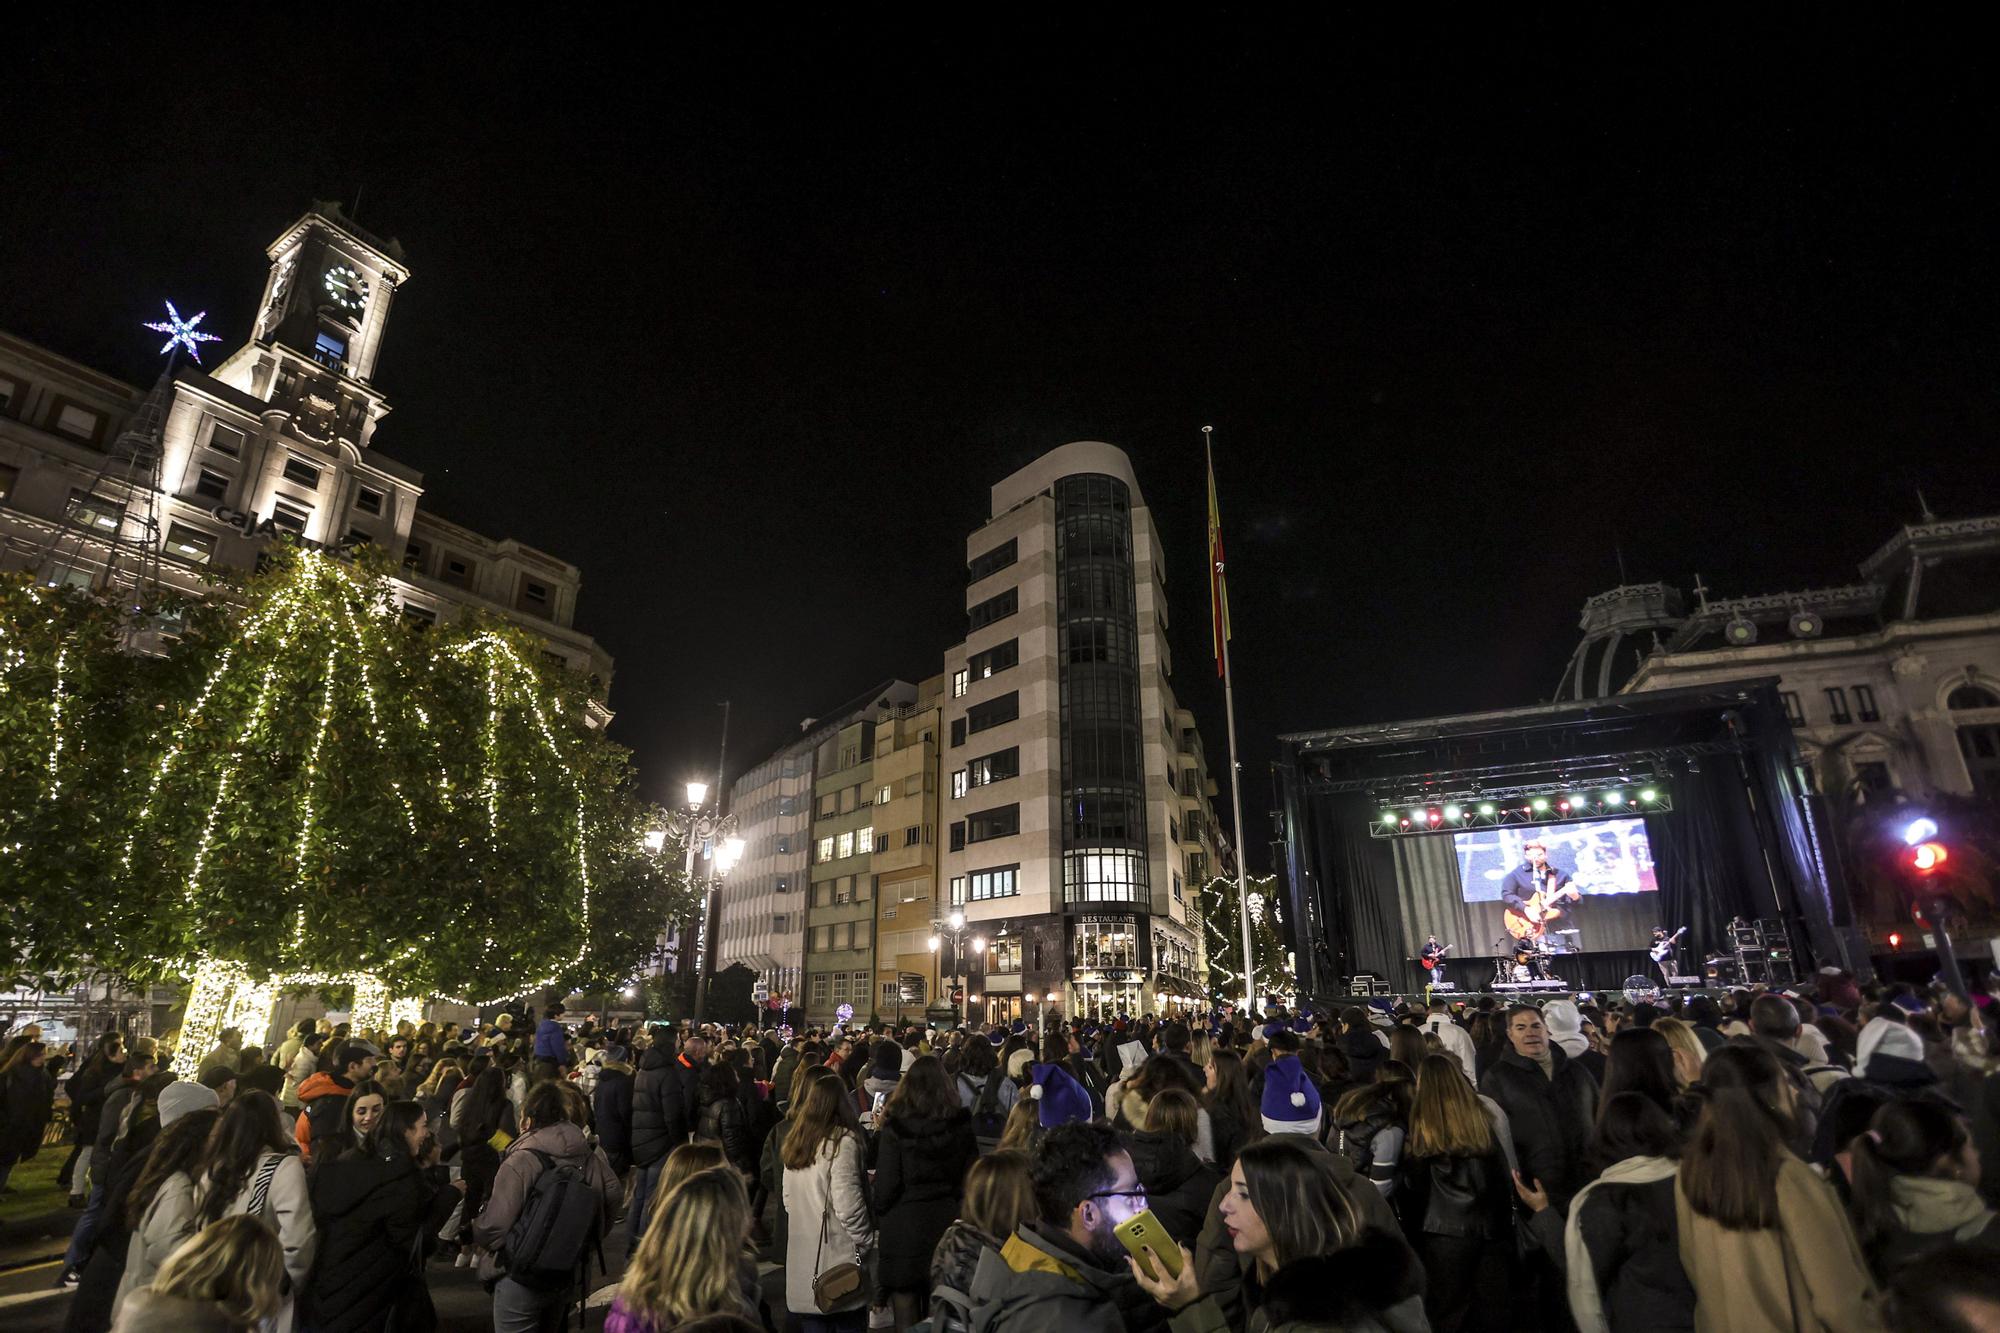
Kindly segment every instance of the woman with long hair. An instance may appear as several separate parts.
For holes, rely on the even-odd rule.
[[[739,1075],[735,1066],[727,1061],[703,1065],[698,1075],[696,1137],[720,1143],[730,1164],[744,1174],[746,1180],[754,1177],[756,1170],[755,1154],[742,1102],[739,1097]]]
[[[1514,1230],[1512,1178],[1491,1116],[1452,1056],[1434,1053],[1420,1061],[1394,1201],[1406,1235],[1410,1237],[1430,1279],[1423,1303],[1433,1331],[1451,1333],[1462,1328],[1499,1327],[1493,1321],[1502,1311],[1474,1308],[1482,1294],[1505,1289]]]
[[[926,1315],[930,1259],[941,1237],[958,1215],[965,1173],[978,1154],[969,1112],[963,1106],[936,1056],[920,1056],[897,1082],[884,1107],[875,1143],[877,1156],[872,1198],[880,1234],[879,1287],[890,1296],[897,1330],[902,1333]]]
[[[1649,1029],[1666,1039],[1671,1050],[1677,1090],[1683,1092],[1701,1083],[1707,1051],[1691,1024],[1678,1018],[1662,1018],[1655,1021]]]
[[[997,1151],[1031,1151],[1041,1134],[1038,1102],[1029,1098],[1021,1098],[1007,1115],[997,1146]]]
[[[1398,1060],[1384,1060],[1375,1069],[1374,1080],[1345,1092],[1332,1110],[1326,1143],[1329,1148],[1346,1156],[1356,1173],[1370,1180],[1386,1199],[1392,1196],[1415,1089],[1412,1071]]]
[[[1609,1043],[1604,1081],[1600,1092],[1599,1117],[1612,1098],[1624,1092],[1633,1092],[1647,1097],[1671,1117],[1677,1117],[1682,1089],[1677,1075],[1675,1052],[1665,1035],[1654,1029],[1628,1026],[1617,1032]]]
[[[317,1228],[311,1207],[306,1173],[285,1132],[276,1100],[267,1093],[253,1091],[240,1094],[225,1107],[208,1143],[206,1169],[197,1192],[197,1223],[205,1227],[232,1215],[249,1215],[270,1229],[280,1242],[287,1282],[285,1298],[273,1328],[278,1333],[292,1328],[292,1294],[304,1285],[316,1254]]]
[[[1676,1214],[1676,1175],[1683,1142],[1676,1121],[1654,1094],[1629,1086],[1603,1099],[1586,1155],[1600,1174],[1572,1199],[1564,1235],[1569,1306],[1581,1333],[1693,1333],[1695,1294],[1680,1260]],[[1638,1048],[1618,1045],[1624,1037],[1643,1030],[1627,1029],[1614,1036],[1607,1079],[1614,1077],[1620,1056]],[[1664,1041],[1648,1057],[1665,1055]],[[1671,1058],[1663,1067],[1671,1087]]]
[[[0,1068],[0,1189],[4,1189],[15,1164],[38,1154],[46,1125],[53,1114],[54,1082],[46,1069],[47,1048],[40,1040],[20,1041]]]
[[[195,1229],[195,1183],[202,1172],[209,1138],[220,1114],[212,1107],[180,1116],[159,1132],[129,1187],[117,1219],[125,1236],[122,1266],[105,1261],[107,1248],[116,1242],[117,1231],[108,1223],[80,1283],[76,1304],[78,1309],[101,1309],[110,1322],[131,1292],[151,1282],[160,1265]],[[103,1288],[113,1288],[107,1304]]]
[[[1422,1328],[1422,1269],[1402,1237],[1366,1226],[1364,1213],[1342,1183],[1326,1156],[1293,1135],[1273,1135],[1241,1151],[1218,1209],[1236,1256],[1246,1264],[1240,1294],[1248,1328],[1276,1327],[1290,1322],[1339,1328]],[[1180,1309],[1203,1298],[1192,1254],[1183,1246],[1179,1276],[1169,1277],[1154,1266],[1131,1260],[1129,1267],[1140,1286],[1169,1308]],[[1216,1292],[1207,1298],[1218,1305],[1192,1316],[1190,1327],[1219,1328],[1227,1326]]]
[[[266,1327],[283,1303],[282,1287],[285,1271],[280,1244],[267,1227],[251,1218],[238,1215],[212,1221],[175,1250],[159,1268],[150,1284],[132,1292],[120,1311],[112,1333],[192,1333],[220,1328],[244,1331]]]
[[[1679,1168],[1676,1221],[1682,1261],[1697,1298],[1696,1327],[1733,1333],[1787,1333],[1804,1327],[1840,1333],[1881,1328],[1877,1294],[1861,1251],[1833,1188],[1786,1147],[1792,1129],[1793,1089],[1774,1056],[1759,1046],[1728,1044],[1711,1053],[1703,1067],[1703,1105]]]
[[[2000,1232],[1995,1213],[1979,1195],[1980,1155],[1964,1121],[1948,1107],[1928,1100],[1904,1099],[1886,1102],[1875,1112],[1868,1130],[1853,1139],[1849,1157],[1850,1209],[1859,1239],[1878,1280],[1887,1285],[1900,1269],[1933,1250],[1956,1245],[1991,1255],[2000,1254]]]
[[[68,1206],[74,1210],[85,1206],[90,1165],[105,1097],[112,1083],[123,1071],[125,1058],[122,1033],[114,1029],[98,1036],[88,1057],[67,1084],[73,1143],[71,1151],[59,1174],[58,1183],[69,1192]]]
[[[746,1249],[751,1221],[749,1198],[741,1175],[724,1164],[693,1172],[669,1188],[664,1180],[646,1230],[630,1257],[605,1322],[605,1333],[668,1333],[685,1322],[708,1315],[737,1314],[761,1323],[755,1264]]]
[[[459,1267],[471,1262],[470,1236],[472,1223],[489,1198],[501,1163],[501,1152],[520,1133],[502,1070],[484,1054],[473,1059],[467,1083],[454,1095],[449,1120],[459,1145],[459,1171],[466,1188],[458,1241],[464,1247],[455,1262]]]
[[[867,1325],[868,1295],[864,1288],[835,1310],[821,1312],[813,1290],[819,1275],[842,1263],[866,1264],[865,1255],[875,1247],[876,1237],[869,1209],[863,1136],[848,1089],[838,1072],[820,1068],[810,1074],[779,1153],[784,1169],[782,1188],[788,1223],[784,1264],[787,1308],[802,1319],[805,1333],[857,1333]]]
[[[1251,1093],[1243,1059],[1235,1051],[1214,1047],[1204,1068],[1205,1086],[1205,1108],[1208,1112],[1214,1138],[1215,1166],[1219,1172],[1227,1173],[1244,1145],[1264,1137],[1261,1116]]]
[[[1147,1121],[1125,1140],[1150,1207],[1170,1235],[1179,1243],[1192,1245],[1199,1234],[1222,1174],[1202,1161],[1194,1152],[1199,1130],[1199,1105],[1193,1096],[1180,1087],[1162,1089],[1147,1105]]]
[[[436,1141],[420,1105],[414,1100],[390,1101],[369,1135],[365,1149],[317,1165],[311,1185],[312,1206],[320,1224],[320,1253],[301,1300],[301,1321],[316,1332],[433,1327],[435,1317],[423,1269],[439,1228],[461,1198],[462,1182],[452,1182],[439,1162]]]
[[[1015,1151],[999,1151],[975,1161],[965,1176],[963,1208],[960,1215],[944,1233],[930,1258],[930,1288],[934,1293],[943,1288],[953,1298],[947,1304],[933,1307],[933,1322],[942,1322],[938,1333],[968,1333],[954,1320],[956,1303],[968,1304],[972,1279],[982,1255],[989,1250],[996,1254],[1021,1224],[1034,1220],[1039,1213],[1027,1153]]]

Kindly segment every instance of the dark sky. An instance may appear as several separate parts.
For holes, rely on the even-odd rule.
[[[1215,425],[1231,559],[1249,810],[1263,811],[1277,732],[1538,701],[1555,687],[1583,599],[1629,575],[1750,593],[1839,581],[1927,495],[1948,516],[1999,507],[1994,98],[1976,41],[1901,13],[1681,11],[1656,28],[1574,7],[1509,28],[1413,28],[1351,13],[1280,31],[1249,10],[1164,23],[1135,9],[1079,27],[1043,11],[994,9],[944,30],[917,7],[870,20],[769,8],[740,29],[637,27],[582,9],[565,30],[406,7],[388,24],[365,14],[171,9],[156,22],[16,20],[0,102],[0,326],[121,375],[146,376],[153,341],[136,327],[169,296],[234,343],[252,321],[268,241],[314,197],[360,198],[360,222],[403,241],[415,276],[398,297],[376,381],[395,405],[376,446],[428,474],[427,505],[487,533],[517,535],[584,568],[581,623],[617,656],[615,738],[635,749],[655,795],[714,763],[719,699],[733,699],[732,771],[877,679],[930,675],[961,631],[962,547],[998,478],[1062,441],[1101,437],[1129,450],[1168,544],[1180,685],[1222,755],[1221,709],[1206,646],[1199,426]]]

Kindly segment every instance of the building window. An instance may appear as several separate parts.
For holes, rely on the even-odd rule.
[[[198,497],[221,502],[226,498],[231,479],[226,475],[208,468],[199,468],[193,493]]]
[[[1127,917],[1082,917],[1076,923],[1072,949],[1072,964],[1077,970],[1132,969],[1138,967],[1136,919]]]
[[[839,833],[834,839],[835,847],[834,855],[836,859],[843,859],[853,856],[855,848],[855,834],[851,831]]]
[[[831,836],[821,838],[817,841],[815,851],[815,864],[823,864],[829,862],[834,859],[835,839]]]
[[[965,719],[967,733],[976,733],[1015,720],[1019,717],[1019,691],[1014,691],[970,708]]]
[[[966,771],[961,769],[953,772],[951,780],[951,794],[953,799],[962,798],[966,793],[968,785],[968,776]]]
[[[1887,763],[1880,761],[1862,761],[1853,764],[1854,784],[1856,792],[1864,803],[1877,796],[1893,791],[1893,784]]]
[[[444,568],[441,577],[444,581],[469,590],[473,585],[473,563],[463,558],[448,556],[444,562]]]
[[[240,456],[245,439],[245,433],[240,429],[217,422],[212,427],[207,443],[207,447],[217,452],[233,458]]]
[[[356,494],[355,507],[359,512],[380,517],[383,511],[385,497],[381,491],[366,487],[359,487]]]
[[[181,523],[174,523],[170,526],[165,545],[166,554],[193,564],[206,565],[211,562],[215,544],[215,536]]]
[[[320,331],[317,335],[312,353],[314,361],[337,371],[344,370],[346,345],[345,340],[325,331]]]
[[[1019,833],[1019,808],[1018,803],[970,814],[967,820],[967,842],[979,842]]]
[[[968,612],[969,629],[975,631],[1014,614],[1017,610],[1018,600],[1018,588],[1009,588],[1001,593],[975,605]]]
[[[549,586],[531,579],[523,579],[517,601],[517,609],[541,616],[547,616],[552,606],[552,595]]]
[[[1795,726],[1804,726],[1805,719],[1799,694],[1794,691],[1782,691],[1781,696],[1788,722]]]
[[[992,574],[1017,562],[1017,540],[1010,538],[1005,542],[974,558],[968,563],[968,583],[975,583]]]
[[[68,521],[75,525],[101,532],[117,532],[124,519],[124,504],[80,490],[72,490]]]
[[[988,974],[1018,974],[1021,970],[1022,955],[1021,940],[1015,936],[1000,936],[992,941],[988,952],[986,970]]]
[[[903,847],[921,846],[921,826],[909,826],[904,831]],[[879,850],[888,850],[884,847]]]
[[[876,853],[887,853],[890,849],[890,835],[886,833],[875,834],[873,850]]]
[[[303,535],[309,518],[309,513],[283,503],[274,503],[271,520],[275,526],[298,535]]]
[[[811,949],[815,952],[825,952],[830,948],[832,927],[824,925],[813,927],[810,932],[811,940]]]
[[[1872,687],[1863,685],[1854,687],[1853,692],[1855,708],[1859,720],[1863,722],[1876,722],[1881,719]]]
[[[402,559],[402,567],[407,570],[421,572],[427,551],[425,545],[421,542],[413,539],[408,541]]]
[[[404,617],[421,626],[434,625],[437,621],[437,612],[433,609],[406,602],[402,607]]]
[[[964,821],[953,821],[949,827],[949,849],[954,852],[963,850],[966,842],[965,834],[966,830],[966,825]]]
[[[11,496],[20,476],[20,468],[9,465],[0,465],[0,502],[4,502]]]
[[[1172,872],[1171,879],[1171,893],[1173,901],[1178,902],[1184,901],[1183,890],[1183,881],[1181,873],[1177,870]]]
[[[810,1004],[815,1008],[824,1009],[829,1005],[828,993],[831,974],[819,973],[810,977]]]
[[[951,694],[953,698],[963,697],[967,693],[969,686],[969,674],[967,670],[961,669],[953,673],[952,680]]]
[[[316,491],[321,481],[321,469],[310,462],[294,457],[288,457],[283,469],[283,479]]]
[[[0,377],[0,416],[11,414],[19,396],[19,383],[8,377]]]
[[[964,876],[955,876],[950,879],[949,886],[950,900],[953,906],[962,906],[966,900],[966,880]]]
[[[874,845],[873,830],[872,826],[864,826],[854,833],[855,841],[854,847],[856,854],[867,855]]]
[[[971,872],[969,879],[969,895],[971,900],[978,901],[1017,896],[1019,892],[1018,866],[1007,866]]]
[[[101,414],[86,408],[70,404],[61,406],[52,424],[54,431],[88,443],[94,443],[102,422]]]
[[[816,816],[821,818],[830,817],[838,813],[839,796],[837,792],[828,792],[817,797]]]
[[[1830,711],[1830,721],[1835,725],[1848,725],[1852,720],[1850,713],[1845,689],[1841,687],[1828,687],[1824,690]]]
[[[951,747],[961,747],[965,742],[967,731],[967,723],[965,718],[954,718],[951,723]]]
[[[1147,896],[1146,867],[1141,853],[1116,847],[1065,852],[1064,861],[1064,887],[1066,902],[1122,901],[1144,901]]]
[[[967,772],[967,780],[970,786],[977,787],[1016,777],[1020,775],[1019,747],[1010,748],[970,761]]]
[[[894,794],[892,785],[884,784],[877,789],[874,800],[876,804],[886,804],[893,799]]]
[[[967,666],[972,679],[983,680],[1018,664],[1018,639],[1010,639],[1004,643],[970,658]]]

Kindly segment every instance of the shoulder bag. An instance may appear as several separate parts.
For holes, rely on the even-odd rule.
[[[832,1213],[833,1175],[838,1163],[838,1145],[828,1161],[821,1228],[815,1261],[815,1276],[812,1289],[815,1303],[821,1313],[830,1313],[851,1301],[861,1290],[864,1278],[860,1265],[853,1261],[842,1262],[825,1269],[819,1268]]]

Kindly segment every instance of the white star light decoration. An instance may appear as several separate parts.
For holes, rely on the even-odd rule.
[[[170,301],[165,304],[170,318],[163,322],[148,322],[143,326],[152,330],[168,334],[168,340],[159,348],[162,355],[170,352],[177,344],[186,348],[199,364],[198,343],[219,341],[219,336],[197,331],[196,327],[205,316],[205,310],[184,321]]]

